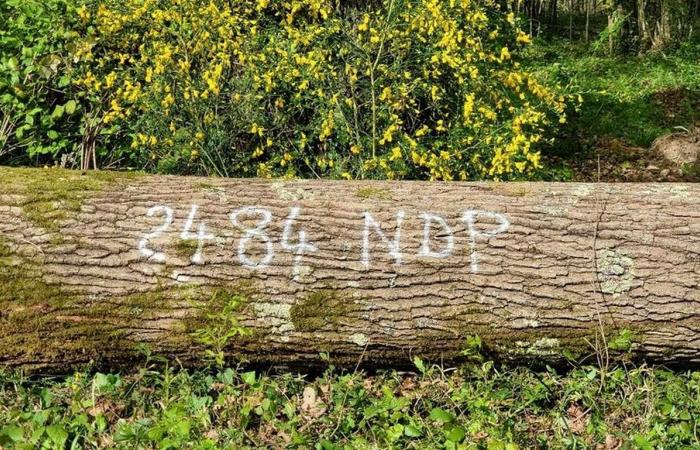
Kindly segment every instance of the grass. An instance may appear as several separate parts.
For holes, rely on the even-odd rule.
[[[503,368],[491,362],[467,365],[448,370],[435,366],[426,368],[418,359],[416,373],[381,372],[376,374],[344,373],[330,368],[317,378],[291,374],[273,375],[229,368],[217,371],[187,371],[147,363],[132,373],[93,374],[79,372],[67,378],[32,380],[10,373],[0,374],[0,446],[7,448],[296,448],[300,449],[439,448],[493,449],[562,448],[689,448],[699,444],[697,425],[700,414],[700,372],[675,373],[659,367],[619,367],[604,371],[594,366],[576,367],[564,374],[549,370],[537,372],[524,368]]]
[[[547,181],[700,181],[694,172],[675,167],[661,155],[649,150],[654,140],[667,134],[700,126],[700,55],[700,43],[688,43],[668,54],[649,54],[642,56],[609,56],[597,54],[582,43],[569,43],[561,39],[550,41],[542,39],[529,48],[524,56],[525,68],[550,85],[558,85],[560,92],[582,102],[577,108],[568,112],[568,123],[559,129],[555,145],[543,150],[545,167],[531,178]]]
[[[700,121],[700,44],[690,44],[668,55],[656,54],[643,56],[611,57],[593,54],[581,44],[552,44],[540,42],[531,48],[526,56],[527,67],[541,77],[562,85],[564,92],[581,95],[584,101],[579,113],[573,117],[567,130],[570,137],[586,140],[606,138],[618,138],[633,146],[648,147],[657,137],[673,131],[677,127],[687,128]]]

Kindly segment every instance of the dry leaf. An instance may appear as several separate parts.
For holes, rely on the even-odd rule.
[[[304,389],[302,396],[301,410],[307,415],[311,417],[318,417],[322,415],[325,411],[324,404],[318,397],[317,390],[313,387],[309,386]]]

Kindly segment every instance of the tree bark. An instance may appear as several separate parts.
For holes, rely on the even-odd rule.
[[[637,0],[637,18],[638,32],[640,43],[640,54],[647,50],[648,44],[650,39],[648,33],[647,29],[646,16],[646,0]]]
[[[660,0],[659,4],[660,8],[660,11],[657,23],[657,29],[655,38],[653,40],[653,45],[655,49],[661,49],[667,46],[671,41],[671,32],[670,7],[668,0]]]
[[[573,5],[574,5],[573,0],[570,0],[569,5],[569,41],[573,41],[573,14],[574,16]]]
[[[585,0],[586,15],[585,24],[585,43],[587,44],[589,43],[590,33],[590,22],[591,10],[590,12],[591,6],[591,0]]]
[[[190,365],[203,364],[202,329],[213,334],[226,331],[235,318],[252,334],[227,340],[226,351],[231,358],[257,364],[304,366],[318,363],[321,351],[327,353],[335,365],[402,366],[414,355],[445,361],[459,358],[467,336],[478,334],[493,357],[520,362],[557,362],[568,352],[581,357],[592,352],[590,345],[601,332],[609,337],[626,329],[632,333],[632,357],[666,363],[697,364],[700,360],[700,184],[598,184],[281,181],[125,175],[99,171],[85,176],[69,171],[0,169],[0,365],[58,371],[82,365],[117,366],[131,363],[138,345]],[[242,302],[234,311],[224,308],[234,298]]]

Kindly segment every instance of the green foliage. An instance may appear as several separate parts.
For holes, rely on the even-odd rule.
[[[579,110],[566,127],[562,128],[557,148],[561,152],[577,153],[600,140],[618,139],[632,146],[649,147],[656,138],[673,131],[680,126],[689,128],[700,120],[700,79],[697,75],[700,71],[700,45],[689,45],[667,55],[648,55],[642,58],[634,57],[607,57],[588,54],[582,45],[565,45],[540,41],[530,49],[525,58],[528,69],[549,83],[564,86],[564,93],[581,97],[582,103]]]
[[[615,47],[619,45],[623,29],[629,18],[629,14],[624,14],[617,10],[612,13],[609,25],[599,34],[597,39],[592,43],[592,51],[597,52],[614,51]]]
[[[214,373],[145,366],[130,374],[77,373],[65,379],[30,380],[8,372],[0,374],[0,445],[7,449],[60,448],[181,448],[204,449],[227,448],[308,448],[339,449],[394,448],[469,448],[480,449],[585,448],[614,444],[617,448],[691,448],[698,443],[693,429],[700,416],[700,372],[674,373],[660,367],[612,368],[603,375],[597,367],[581,366],[563,374],[550,370],[536,372],[526,369],[494,368],[493,362],[482,367],[464,366],[448,372],[431,365],[419,374],[383,372],[373,375],[329,371],[314,379],[287,374],[274,376],[222,368]]]
[[[40,159],[46,161],[77,149],[79,122],[77,104],[71,98],[71,77],[73,62],[70,57],[70,46],[77,35],[75,28],[77,17],[75,13],[75,2],[68,0],[4,0],[0,6],[0,157]]]
[[[251,331],[240,325],[238,316],[241,306],[245,304],[245,299],[238,295],[233,295],[225,291],[216,290],[209,304],[213,306],[214,311],[205,315],[204,327],[194,331],[193,336],[196,342],[205,347],[205,358],[218,367],[223,367],[225,363],[225,351],[235,337],[249,335]]]
[[[483,349],[483,345],[482,341],[480,337],[475,335],[476,336],[467,336],[465,346],[461,353],[466,359],[473,361],[480,361],[484,359],[482,353]]]
[[[615,12],[611,26],[600,34],[592,47],[539,40],[532,46],[514,18],[489,2],[461,4],[423,0],[386,0],[337,6],[331,0],[281,2],[277,1],[211,2],[204,8],[193,0],[168,0],[163,2],[56,0],[42,2],[9,0],[1,4],[0,51],[0,162],[78,166],[82,152],[95,146],[101,166],[135,167],[163,173],[354,178],[540,178],[567,180],[574,176],[564,168],[551,167],[538,172],[540,151],[557,136],[556,149],[577,154],[599,140],[620,139],[630,145],[648,147],[653,140],[679,126],[688,127],[698,122],[700,45],[691,40],[671,46],[672,53],[653,53],[643,58],[604,56],[610,37],[621,46],[636,47],[629,34],[636,26],[629,7]],[[681,27],[688,8],[673,0],[669,20]],[[567,100],[581,95],[581,108],[566,108]]]
[[[161,2],[54,0],[43,6],[34,2],[10,2],[12,22],[0,53],[11,79],[0,86],[13,103],[2,141],[9,151],[30,156],[42,153],[68,164],[78,161],[82,153],[95,147],[102,164],[139,167],[158,172],[274,176],[328,176],[338,178],[421,178],[440,179],[501,178],[529,173],[540,165],[538,149],[550,136],[554,125],[565,120],[566,100],[521,69],[518,59],[529,40],[514,17],[494,2],[435,2],[427,0],[389,0],[338,7],[333,0],[318,0],[313,2],[252,0],[242,2],[171,0]],[[51,47],[46,76],[30,78],[36,86],[21,116],[15,114],[21,81],[37,61],[17,58],[31,46]]]
[[[631,330],[627,329],[622,329],[617,335],[611,338],[608,342],[608,346],[611,350],[618,351],[627,351],[631,350],[633,341],[633,336]]]

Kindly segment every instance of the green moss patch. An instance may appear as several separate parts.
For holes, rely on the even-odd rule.
[[[184,259],[188,259],[192,257],[197,251],[198,247],[198,240],[192,240],[180,239],[176,241],[174,247],[175,253],[180,257]]]
[[[231,296],[246,295],[249,290],[245,286],[213,288],[191,285],[161,286],[153,290],[119,297],[101,297],[70,291],[63,286],[47,283],[42,279],[43,269],[41,262],[12,255],[8,242],[0,241],[0,347],[0,363],[35,363],[64,361],[68,364],[99,362],[106,355],[115,360],[132,359],[139,344],[152,344],[154,348],[178,353],[197,351],[198,346],[192,335],[196,330],[218,325],[212,323],[211,312],[221,310]]]
[[[312,332],[326,330],[336,331],[343,320],[348,320],[350,315],[355,308],[354,302],[350,299],[340,297],[336,292],[323,290],[311,293],[296,304],[291,307],[290,312],[290,318],[296,330],[304,332]]]
[[[391,192],[389,189],[381,188],[368,187],[364,187],[357,190],[356,196],[363,199],[389,200],[393,199],[392,198]]]
[[[0,177],[3,181],[0,191],[0,195],[10,195],[19,197],[17,206],[21,206],[24,217],[37,226],[49,232],[57,232],[65,220],[75,217],[80,210],[84,200],[92,196],[111,184],[138,176],[136,173],[108,172],[90,172],[84,175],[79,172],[54,168],[48,169],[18,169],[0,168]]]

